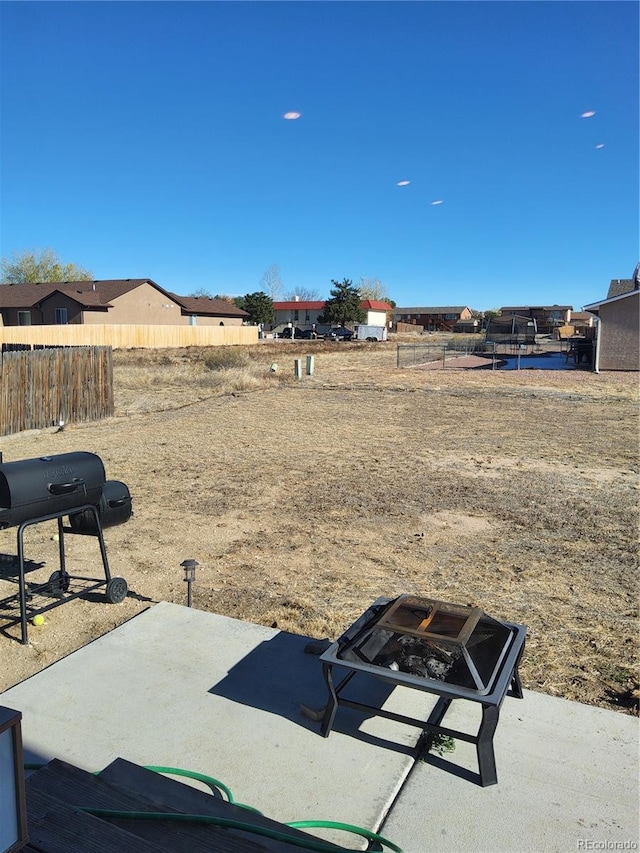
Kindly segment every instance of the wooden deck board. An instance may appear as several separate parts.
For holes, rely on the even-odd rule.
[[[247,831],[208,824],[129,818],[101,817],[91,815],[79,809],[104,809],[120,811],[211,815],[269,829],[295,838],[310,839],[308,835],[185,784],[119,759],[99,774],[95,775],[62,761],[54,760],[29,777],[26,784],[29,843],[39,853],[106,853],[110,851],[180,853],[301,853],[306,849],[297,844],[269,838]],[[88,832],[91,836],[91,846],[87,846]],[[336,846],[336,851],[345,850]]]

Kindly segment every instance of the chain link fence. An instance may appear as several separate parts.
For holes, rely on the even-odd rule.
[[[497,365],[497,359],[496,344],[479,341],[447,341],[442,343],[424,344],[397,344],[397,367],[407,367],[431,364],[435,367],[438,363],[441,368],[464,366],[471,361],[477,366],[477,359],[486,359],[488,367],[495,369]]]
[[[397,368],[425,366],[437,369],[457,368],[516,369],[534,368],[543,369],[580,368],[591,369],[594,362],[595,341],[581,341],[577,343],[558,341],[538,341],[529,343],[466,340],[449,340],[431,344],[415,343],[397,344]]]

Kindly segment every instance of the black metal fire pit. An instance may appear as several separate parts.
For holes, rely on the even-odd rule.
[[[127,585],[124,578],[111,578],[102,529],[128,521],[132,514],[132,503],[127,485],[118,481],[106,481],[103,462],[97,455],[86,452],[74,452],[6,463],[0,459],[0,529],[17,526],[18,573],[21,632],[21,643],[27,644],[28,600],[37,592],[55,597],[57,601],[42,609],[56,606],[100,586],[106,586],[106,598],[113,603],[120,603],[127,595]],[[31,589],[28,596],[25,579],[24,532],[29,526],[51,520],[58,521],[59,571],[52,573],[48,583]],[[91,535],[98,538],[105,579],[89,578],[78,578],[69,574],[66,568],[64,533]],[[89,581],[92,585],[70,593],[70,582],[75,579]],[[62,519],[69,516],[69,526],[64,526]]]
[[[518,667],[526,636],[526,626],[496,620],[478,608],[407,595],[394,599],[380,598],[320,657],[329,698],[322,722],[321,732],[325,737],[329,735],[339,706],[352,708],[422,728],[426,732],[457,738],[476,744],[481,784],[485,786],[497,783],[493,741],[501,705],[507,693],[522,698]],[[341,693],[357,672],[370,675],[396,686],[406,686],[440,696],[428,720],[424,722],[345,698]],[[440,725],[453,699],[464,699],[481,703],[482,719],[477,735],[451,730]],[[333,679],[333,666],[344,667],[348,672],[336,686]]]

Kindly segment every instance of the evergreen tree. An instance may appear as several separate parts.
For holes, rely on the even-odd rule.
[[[331,296],[325,303],[322,316],[318,318],[318,322],[342,325],[353,323],[362,323],[365,319],[365,313],[360,309],[361,295],[359,289],[353,285],[351,280],[344,278],[342,282],[332,280],[333,287],[330,292]]]
[[[248,321],[255,324],[266,323],[271,323],[274,318],[274,306],[272,298],[262,291],[258,291],[235,299],[235,304],[240,308],[249,314]]]

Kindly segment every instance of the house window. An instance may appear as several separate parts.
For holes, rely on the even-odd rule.
[[[31,311],[17,311],[18,325],[21,326],[31,326]]]
[[[55,308],[55,325],[66,325],[68,322],[68,313],[67,308]]]
[[[299,318],[299,309],[298,311],[297,309],[293,311],[293,320],[296,322],[298,322]]]
[[[311,322],[310,319],[310,312],[311,311],[307,310],[305,312],[305,323],[308,324]]]

